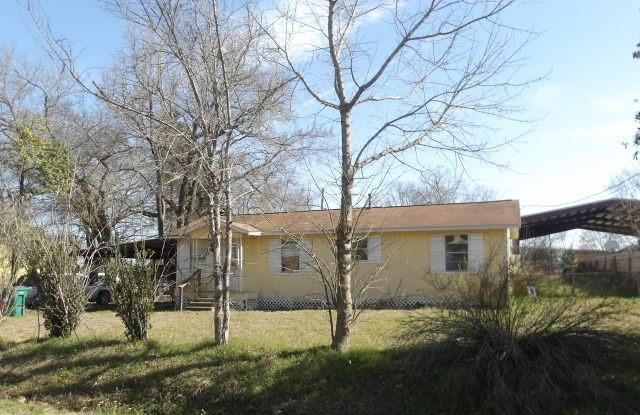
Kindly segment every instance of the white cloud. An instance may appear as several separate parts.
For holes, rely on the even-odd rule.
[[[326,48],[326,25],[328,9],[326,0],[274,0],[272,9],[265,12],[265,18],[272,29],[276,40],[281,46],[286,48],[290,58],[298,61],[309,57],[309,54],[321,48]],[[375,23],[381,20],[390,13],[390,5],[395,3],[388,0],[382,0],[379,7],[373,8],[357,19],[356,24],[350,27],[350,31],[356,30],[362,26]],[[400,1],[397,7],[402,7],[405,1]],[[365,7],[360,7],[360,14],[365,11]]]

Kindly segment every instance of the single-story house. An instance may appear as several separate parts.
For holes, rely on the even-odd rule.
[[[375,278],[367,294],[368,298],[437,301],[438,293],[429,280],[438,279],[451,279],[468,270],[478,269],[489,263],[497,270],[509,260],[513,240],[517,241],[521,220],[519,203],[516,199],[485,202],[361,208],[354,211],[357,222],[356,242],[353,251],[356,262],[354,269],[354,284]],[[320,277],[315,269],[318,259],[330,268],[335,263],[330,246],[330,230],[334,229],[339,211],[334,210],[311,210],[277,213],[237,215],[233,217],[233,259],[231,283],[232,299],[240,301],[256,301],[283,306],[304,299],[322,299],[324,292]],[[206,304],[213,295],[213,285],[210,277],[212,262],[207,220],[201,219],[170,233],[176,240],[176,299],[181,285],[184,289],[183,296],[194,304]]]

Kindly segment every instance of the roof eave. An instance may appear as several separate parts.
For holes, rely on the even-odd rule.
[[[430,231],[446,231],[469,230],[482,230],[511,229],[520,227],[520,223],[514,223],[510,224],[471,225],[453,225],[437,226],[415,227],[410,227],[396,228],[392,227],[384,228],[364,228],[355,230],[356,233],[369,233],[374,232],[378,233],[391,232],[407,232]],[[324,232],[316,228],[314,229],[298,229],[294,231],[262,231],[259,236],[274,236],[292,234],[319,234]]]

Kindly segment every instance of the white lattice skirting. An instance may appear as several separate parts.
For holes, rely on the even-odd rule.
[[[266,311],[287,310],[318,309],[327,309],[327,303],[324,299],[304,298],[288,298],[266,297],[260,297],[258,298],[246,299],[242,300],[234,299],[231,300],[231,305],[234,309],[245,310],[262,310]],[[391,299],[366,299],[360,302],[359,307],[369,309],[413,309],[436,305],[440,303],[434,300],[424,299],[393,298]]]

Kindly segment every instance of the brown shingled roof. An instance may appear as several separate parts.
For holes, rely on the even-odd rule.
[[[443,204],[401,206],[393,207],[375,207],[355,210],[354,217],[362,212],[358,219],[357,228],[362,230],[373,231],[429,230],[446,229],[474,228],[478,229],[516,227],[520,226],[520,209],[518,200],[503,200],[487,202]],[[236,231],[255,235],[281,233],[285,230],[292,233],[311,233],[334,228],[339,210],[311,210],[306,211],[237,215],[233,217],[234,227]],[[172,231],[170,235],[176,237],[186,236],[206,225],[206,218],[202,218],[185,227]]]

